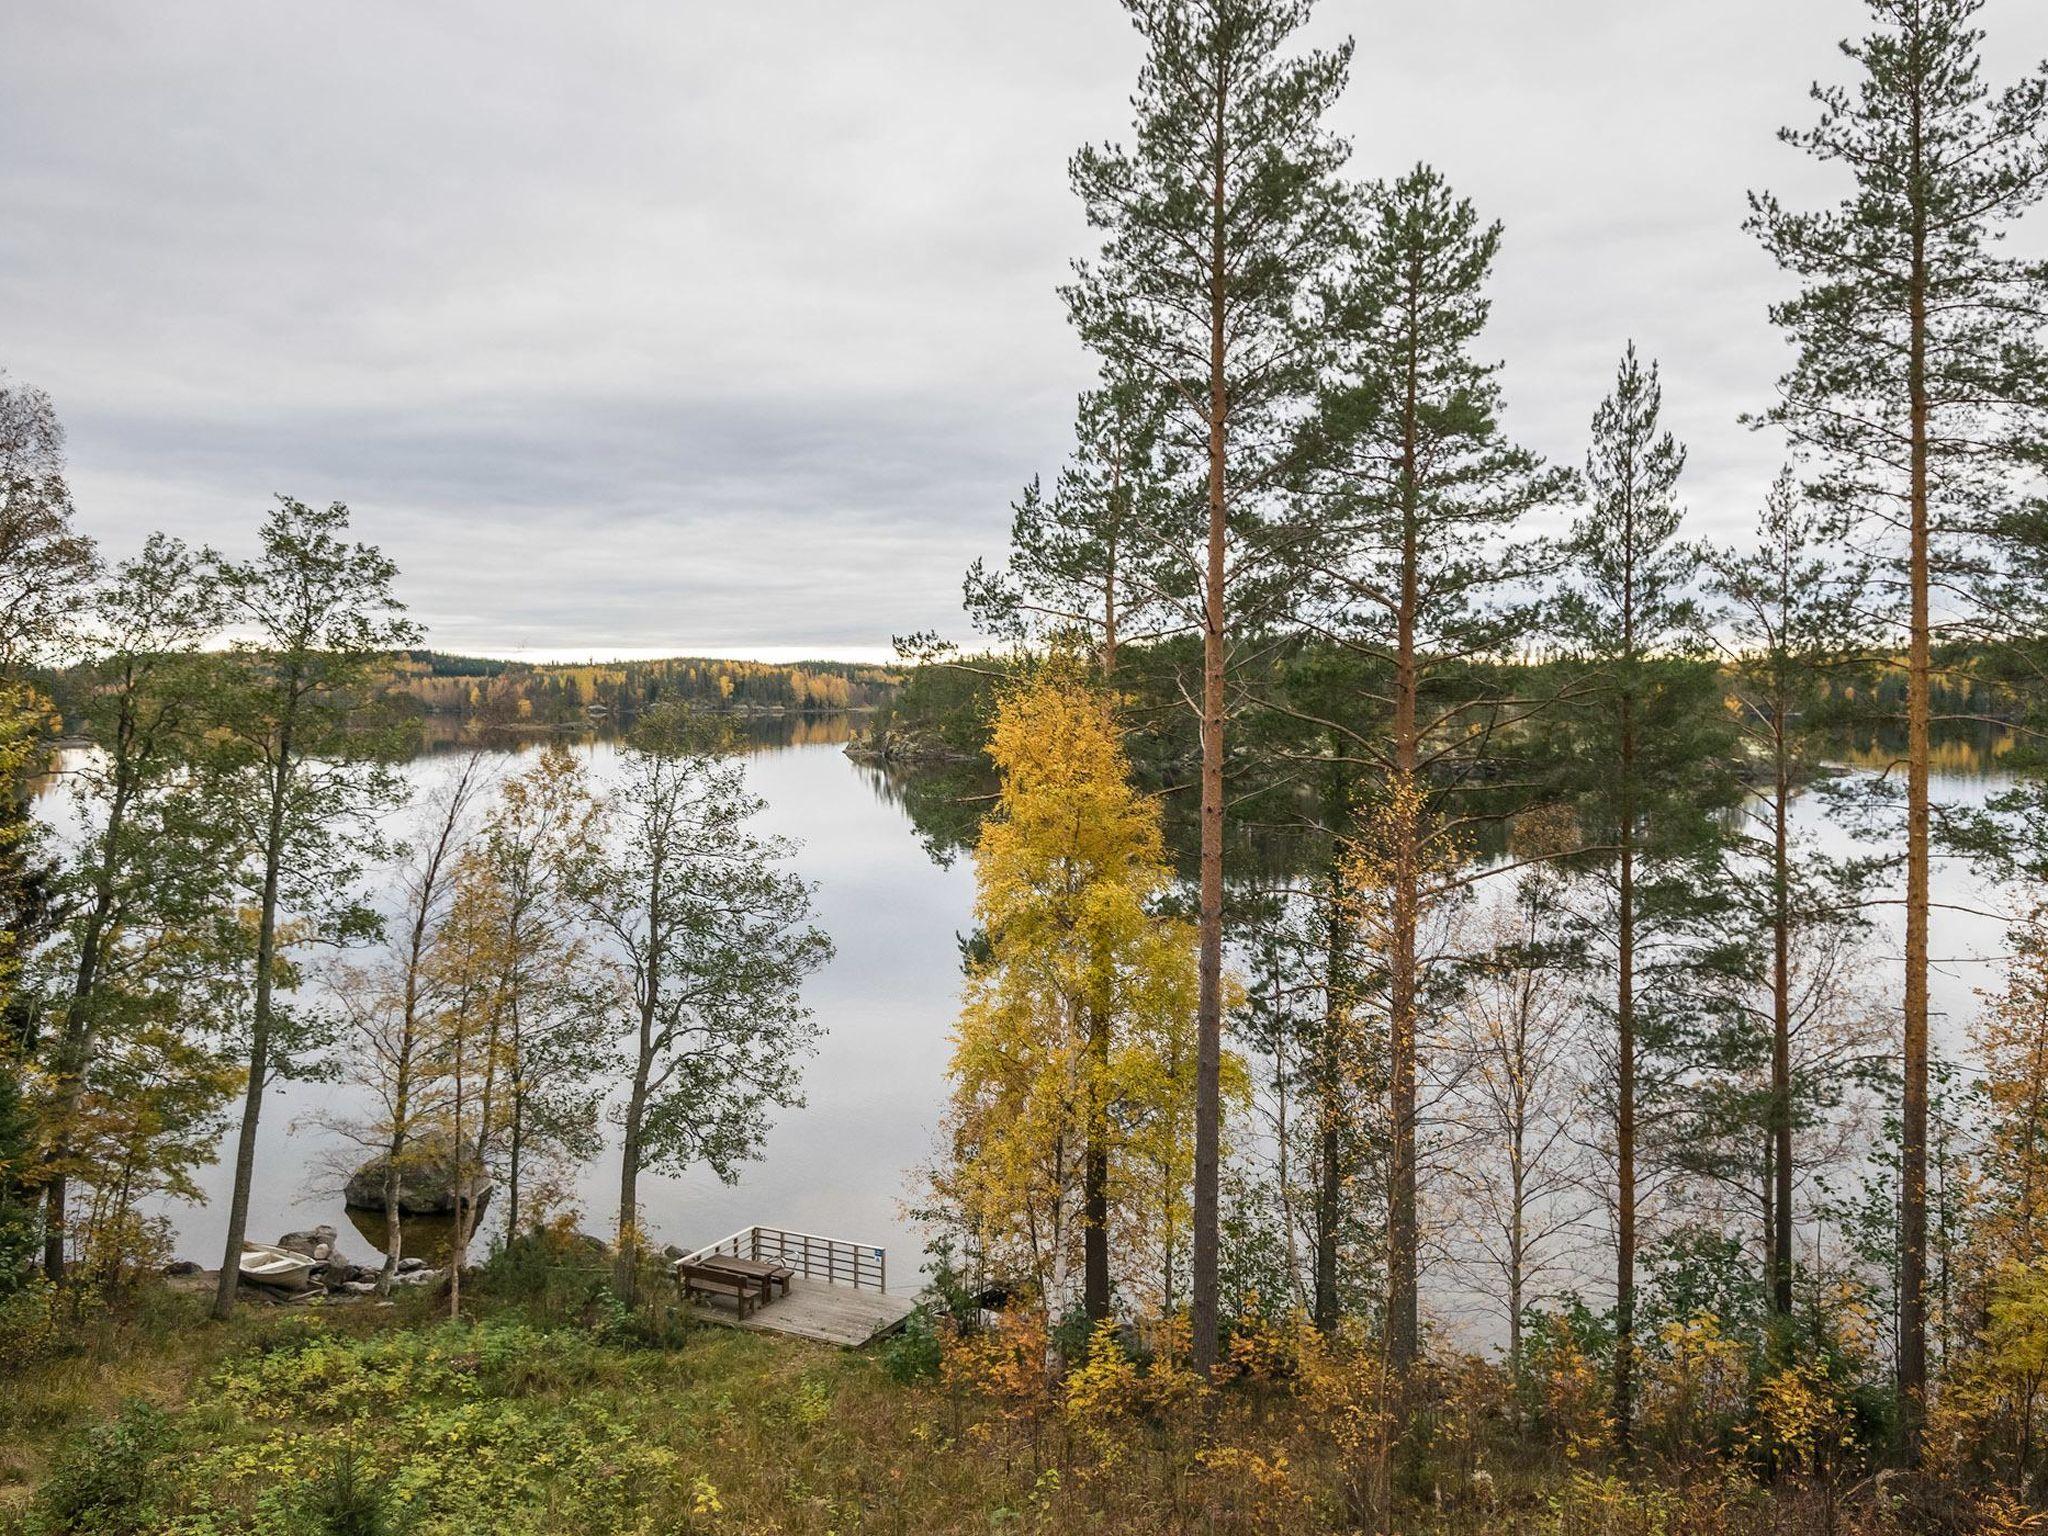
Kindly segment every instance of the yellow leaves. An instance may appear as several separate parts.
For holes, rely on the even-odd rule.
[[[1042,1317],[1034,1313],[1012,1312],[1004,1314],[997,1327],[966,1333],[954,1332],[942,1341],[941,1380],[948,1388],[1002,1405],[1009,1412],[1027,1411],[1045,1402],[1048,1382],[1047,1365],[1049,1341]]]
[[[706,1476],[700,1473],[692,1476],[690,1494],[692,1515],[698,1519],[706,1519],[722,1514],[726,1509],[716,1485]]]
[[[1982,1170],[1986,1193],[1978,1219],[1978,1237],[1993,1262],[2029,1262],[2048,1248],[2048,911],[2040,911],[2015,931],[2015,950],[2009,961],[2003,990],[1986,998],[1973,1032],[1984,1067],[1983,1088],[1991,1121]]]
[[[1003,697],[989,748],[1001,780],[1001,803],[976,846],[977,920],[987,945],[969,969],[952,1062],[951,1159],[934,1176],[935,1191],[963,1216],[995,1272],[1058,1306],[1081,1239],[1080,1181],[1090,1154],[1106,1162],[1112,1223],[1127,1236],[1173,1221],[1191,1130],[1197,978],[1193,929],[1150,909],[1170,883],[1157,805],[1133,787],[1111,702],[1085,686],[1054,676],[1019,688]]]
[[[1196,1451],[1195,1462],[1213,1478],[1234,1486],[1256,1522],[1279,1529],[1293,1529],[1293,1523],[1310,1509],[1314,1500],[1310,1489],[1297,1481],[1289,1455],[1282,1449],[1266,1455],[1243,1446],[1221,1445]]]
[[[1238,1371],[1254,1382],[1269,1384],[1299,1376],[1305,1350],[1314,1348],[1314,1329],[1297,1313],[1278,1320],[1266,1317],[1252,1296],[1233,1329],[1227,1357]]]
[[[1610,1376],[1600,1361],[1584,1348],[1565,1318],[1554,1316],[1546,1319],[1543,1330],[1533,1342],[1531,1373],[1537,1389],[1543,1419],[1553,1442],[1560,1446],[1569,1461],[1587,1458],[1612,1441]]]
[[[2007,1264],[1997,1275],[1989,1304],[1983,1343],[1989,1366],[1997,1374],[2008,1379],[2038,1377],[2048,1370],[2048,1260],[2037,1260],[2029,1264]]]
[[[1642,1429],[1646,1439],[1657,1439],[1673,1450],[1716,1449],[1721,1434],[1733,1426],[1746,1408],[1749,1386],[1749,1348],[1740,1340],[1726,1335],[1717,1317],[1701,1312],[1690,1319],[1666,1324],[1659,1332],[1660,1351],[1646,1358],[1642,1372]]]
[[[1122,1444],[1113,1431],[1143,1407],[1145,1382],[1135,1362],[1124,1353],[1114,1324],[1106,1319],[1092,1334],[1085,1360],[1069,1371],[1063,1381],[1062,1414],[1069,1427],[1091,1445],[1104,1465],[1113,1465],[1121,1459]]]
[[[1757,1387],[1751,1420],[1743,1437],[1774,1466],[1788,1470],[1811,1471],[1822,1457],[1846,1442],[1852,1432],[1848,1414],[1823,1363],[1811,1358],[1785,1365],[1767,1375]]]

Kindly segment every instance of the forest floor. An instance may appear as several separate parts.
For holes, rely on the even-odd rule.
[[[498,1299],[478,1286],[472,1315],[452,1323],[433,1294],[404,1295],[391,1307],[244,1309],[226,1326],[205,1321],[205,1299],[155,1286],[123,1306],[53,1322],[41,1341],[12,1332],[14,1359],[0,1358],[0,1532],[218,1536],[228,1533],[524,1536],[528,1533],[826,1533],[1313,1532],[1365,1529],[1346,1503],[1342,1450],[1311,1421],[1290,1418],[1283,1392],[1246,1382],[1211,1394],[1194,1416],[1129,1422],[1030,1409],[1027,1392],[990,1392],[937,1373],[930,1336],[857,1352],[690,1322],[670,1309],[628,1313],[594,1289],[577,1302]],[[1777,1494],[1713,1468],[1689,1478],[1619,1479],[1580,1465],[1463,1470],[1398,1508],[1397,1532],[1615,1536],[1908,1529],[1890,1514],[1810,1488]]]

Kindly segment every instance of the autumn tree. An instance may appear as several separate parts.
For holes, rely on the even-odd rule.
[[[159,1086],[186,1046],[175,1039],[183,1007],[193,1046],[225,1026],[215,993],[244,956],[229,897],[235,848],[194,770],[218,679],[217,663],[198,653],[223,619],[219,594],[205,561],[172,538],[153,534],[137,557],[122,564],[95,593],[82,623],[94,655],[78,673],[83,719],[94,750],[77,755],[66,774],[83,835],[52,883],[63,920],[37,956],[43,1032],[41,1114],[46,1163],[44,1173],[45,1274],[53,1281],[63,1278],[68,1238],[68,1193],[72,1175],[92,1166],[76,1131],[101,1049],[141,1047],[121,1036],[132,1029],[159,1040],[151,1073]]]
[[[1586,980],[1582,942],[1565,919],[1567,872],[1541,863],[1523,872],[1506,892],[1463,928],[1459,986],[1434,1030],[1452,1146],[1445,1174],[1466,1229],[1465,1266],[1482,1277],[1480,1292],[1505,1325],[1507,1366],[1518,1381],[1523,1373],[1525,1316],[1567,1272],[1568,1245],[1585,1221],[1577,1147],[1585,1116],[1581,1076],[1585,1061],[1583,990]]]
[[[833,954],[829,938],[810,923],[811,887],[786,867],[796,845],[752,829],[763,803],[746,788],[743,766],[728,754],[722,735],[683,709],[665,706],[642,718],[625,749],[620,780],[601,808],[606,834],[570,877],[569,890],[599,940],[612,980],[609,1020],[623,1044],[617,1283],[622,1296],[635,1294],[640,1251],[639,1182],[643,1171],[703,1164],[729,1183],[763,1144],[771,1108],[799,1104],[802,1064],[817,1033],[800,984]]]
[[[442,1160],[438,1175],[453,1193],[449,1261],[449,1316],[461,1316],[462,1274],[484,1204],[483,1191],[502,1164],[511,1124],[512,1060],[508,979],[517,969],[508,951],[508,891],[492,868],[471,848],[457,858],[447,912],[430,959],[432,998],[423,1074],[432,1096],[427,1153]]]
[[[31,386],[13,383],[0,370],[0,675],[14,675],[23,664],[46,655],[50,644],[70,628],[77,596],[98,570],[94,542],[76,530],[66,470],[64,429],[47,394]]]
[[[22,959],[47,933],[52,920],[47,866],[39,856],[29,805],[28,779],[57,720],[48,703],[23,673],[34,662],[50,659],[98,562],[91,540],[76,532],[65,466],[63,428],[47,395],[0,374],[0,1070],[10,1078],[9,1096],[18,1100],[25,1057],[34,1029],[28,1003],[18,984]]]
[[[1198,1075],[1193,1205],[1191,1323],[1194,1362],[1205,1372],[1216,1362],[1223,979],[1225,780],[1231,652],[1280,599],[1292,543],[1277,524],[1275,492],[1303,403],[1313,387],[1319,347],[1307,300],[1309,286],[1326,267],[1343,227],[1334,178],[1346,150],[1322,122],[1343,86],[1351,47],[1294,54],[1288,46],[1310,14],[1308,0],[1125,0],[1147,52],[1135,92],[1134,143],[1087,146],[1071,162],[1071,180],[1103,242],[1098,255],[1080,263],[1066,295],[1075,327],[1111,373],[1162,393],[1169,402],[1165,444],[1203,467],[1204,509],[1191,538],[1160,553],[1155,589],[1187,592],[1186,621],[1200,633],[1200,808]]]
[[[2048,71],[1995,93],[1981,78],[1980,0],[1867,0],[1876,29],[1842,50],[1860,72],[1854,88],[1815,85],[1819,122],[1781,135],[1789,144],[1852,175],[1855,187],[1835,207],[1795,212],[1770,194],[1752,194],[1751,229],[1801,289],[1771,312],[1798,351],[1766,419],[1785,430],[1812,466],[1814,497],[1857,521],[1857,540],[1876,560],[1874,598],[1905,674],[1905,891],[1903,1145],[1897,1382],[1906,1443],[1914,1447],[1926,1390],[1929,950],[1933,821],[1930,768],[1938,644],[1995,630],[1997,617],[1974,603],[2026,491],[2048,407],[2048,354],[2041,341],[2048,268],[2000,243],[2048,186]]]
[[[234,1306],[263,1095],[273,1073],[290,1069],[293,1052],[308,1042],[303,1017],[281,1007],[276,993],[299,979],[285,952],[292,942],[367,936],[376,930],[375,914],[356,897],[356,882],[365,859],[379,848],[373,821],[399,797],[400,783],[379,755],[389,747],[377,690],[388,673],[388,656],[420,637],[391,589],[397,568],[375,547],[346,541],[350,514],[339,502],[321,511],[284,497],[261,528],[262,551],[252,560],[223,563],[217,573],[230,624],[240,637],[215,702],[220,792],[248,853],[241,875],[254,926],[245,1093],[215,1316],[225,1318]]]
[[[1417,1038],[1424,993],[1423,935],[1437,901],[1459,890],[1456,850],[1473,836],[1475,818],[1498,818],[1497,797],[1474,792],[1496,778],[1497,743],[1531,708],[1502,683],[1501,668],[1530,631],[1527,595],[1536,567],[1517,529],[1527,512],[1562,498],[1571,481],[1507,439],[1501,427],[1500,365],[1477,352],[1490,309],[1485,290],[1502,235],[1426,165],[1361,193],[1361,248],[1328,300],[1335,355],[1316,425],[1316,457],[1305,491],[1315,532],[1306,616],[1317,636],[1354,660],[1352,708],[1316,716],[1314,724],[1336,733],[1369,816],[1377,887],[1365,902],[1374,914],[1372,954],[1384,971],[1390,1081],[1386,1328],[1390,1363],[1404,1374],[1418,1354]]]
[[[1184,1192],[1173,1175],[1187,1163],[1194,1062],[1190,1025],[1197,993],[1194,934],[1186,923],[1155,915],[1153,905],[1171,885],[1157,804],[1133,788],[1111,702],[1057,670],[1014,688],[999,706],[989,753],[1001,783],[998,809],[983,827],[975,852],[978,927],[951,1064],[950,1157],[935,1179],[942,1199],[968,1225],[979,1252],[1005,1279],[1022,1284],[1055,1323],[1073,1300],[1074,1257],[1080,1254],[1080,1305],[1092,1321],[1110,1316],[1116,1279],[1142,1280],[1138,1266],[1112,1252],[1119,1239],[1129,1251],[1156,1215],[1176,1216]]]
[[[1973,1027],[1973,1042],[1981,1059],[1987,1108],[1984,1147],[1978,1165],[1985,1196],[1981,1204],[1980,1240],[1993,1263],[2031,1264],[2048,1252],[2048,929],[2037,912],[2014,929],[2004,985],[1988,998]]]
[[[414,838],[393,876],[394,907],[385,929],[382,951],[372,962],[337,965],[329,980],[343,1022],[338,1063],[342,1078],[361,1091],[369,1113],[321,1117],[321,1123],[380,1169],[385,1222],[384,1259],[377,1285],[388,1295],[403,1253],[403,1190],[408,1173],[417,1177],[434,1144],[419,1133],[437,1127],[441,1087],[433,1060],[442,983],[449,968],[443,958],[459,866],[483,788],[481,760],[472,754],[431,794]]]
[[[599,828],[598,806],[575,756],[558,742],[544,748],[529,768],[505,781],[482,828],[475,856],[502,893],[497,910],[504,924],[499,948],[507,967],[501,983],[510,1078],[506,1092],[506,1216],[508,1231],[520,1230],[535,1158],[564,1154],[581,1159],[597,1151],[592,1083],[604,1060],[591,1028],[597,1008],[589,978],[592,958],[567,887],[573,871],[587,863]]]

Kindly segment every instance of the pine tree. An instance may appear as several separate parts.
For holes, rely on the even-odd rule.
[[[1794,829],[1794,801],[1828,774],[1824,736],[1830,689],[1865,652],[1865,571],[1860,560],[1840,554],[1846,529],[1838,512],[1804,501],[1789,469],[1772,487],[1760,516],[1753,550],[1711,552],[1710,569],[1738,727],[1753,763],[1736,873],[1769,951],[1764,966],[1768,1016],[1769,1085],[1764,1117],[1766,1273],[1773,1310],[1789,1318],[1793,1305],[1795,1144],[1801,1087],[1793,1079],[1795,1036],[1804,1017],[1823,1004],[1816,967],[1797,964],[1802,953],[1825,969],[1823,950],[1837,950],[1854,892],[1844,889],[1858,871],[1834,861]]]
[[[1223,867],[1228,676],[1232,648],[1279,595],[1291,541],[1275,535],[1271,495],[1292,434],[1292,416],[1313,386],[1318,344],[1305,299],[1342,236],[1334,179],[1345,149],[1322,125],[1346,78],[1350,46],[1294,57],[1284,50],[1310,14],[1308,0],[1125,0],[1148,53],[1135,91],[1135,145],[1086,147],[1072,160],[1071,179],[1104,243],[1098,257],[1080,263],[1067,296],[1075,326],[1112,372],[1165,394],[1169,402],[1168,445],[1203,464],[1205,510],[1196,539],[1161,556],[1155,588],[1187,593],[1187,619],[1202,637],[1200,817],[1198,1075],[1192,1230],[1192,1350],[1197,1369],[1212,1368],[1220,1339],[1217,1289],[1224,896]]]
[[[1581,768],[1580,812],[1607,888],[1607,912],[1598,920],[1612,978],[1615,1313],[1614,1417],[1619,1447],[1629,1447],[1634,1386],[1641,1087],[1647,945],[1656,939],[1655,920],[1693,899],[1687,865],[1714,848],[1713,813],[1729,798],[1727,729],[1713,666],[1701,656],[1697,607],[1688,590],[1697,560],[1679,537],[1682,511],[1675,494],[1686,451],[1659,423],[1662,395],[1655,363],[1644,368],[1631,342],[1622,357],[1613,390],[1596,411],[1585,473],[1589,503],[1567,539],[1568,572],[1558,603],[1558,633],[1565,655],[1582,671],[1567,749]]]
[[[1387,880],[1373,895],[1376,960],[1385,968],[1390,1067],[1387,1344],[1394,1371],[1405,1375],[1418,1355],[1417,1029],[1427,977],[1419,945],[1434,908],[1462,884],[1457,867],[1484,778],[1499,737],[1528,711],[1504,691],[1486,664],[1507,658],[1530,626],[1521,595],[1534,571],[1514,532],[1525,512],[1561,498],[1571,480],[1507,440],[1500,426],[1499,365],[1474,355],[1491,307],[1484,293],[1501,237],[1428,166],[1419,166],[1400,180],[1365,190],[1362,251],[1330,301],[1336,364],[1323,394],[1307,496],[1316,570],[1306,615],[1318,634],[1355,660],[1359,693],[1346,720],[1317,720],[1336,731],[1363,784],[1376,844],[1366,855]]]
[[[2032,458],[2048,408],[2048,357],[2041,344],[2048,266],[2003,254],[1998,241],[2048,188],[2048,71],[1995,94],[1980,79],[1979,0],[1867,0],[1878,30],[1842,50],[1862,71],[1855,88],[1814,86],[1821,117],[1813,128],[1780,135],[1814,158],[1847,168],[1857,185],[1835,208],[1790,212],[1769,194],[1753,194],[1751,228],[1802,289],[1771,312],[1798,350],[1769,416],[1815,464],[1815,498],[1859,519],[1858,541],[1879,556],[1877,595],[1906,672],[1904,1075],[1898,1383],[1906,1448],[1915,1450],[1926,1388],[1928,1055],[1931,805],[1929,752],[1937,642],[1978,632],[1988,614],[1972,611],[1971,593],[1994,568],[2018,480],[2009,472]]]
[[[965,580],[966,609],[982,632],[1016,640],[1032,637],[1076,640],[1094,650],[1104,677],[1114,676],[1121,646],[1153,640],[1182,627],[1181,608],[1154,589],[1159,548],[1177,515],[1181,489],[1175,469],[1165,461],[1161,442],[1167,399],[1156,387],[1119,378],[1083,395],[1077,412],[1075,456],[1061,472],[1049,497],[1035,478],[1014,507],[1010,551],[1005,567],[992,572],[977,560]]]

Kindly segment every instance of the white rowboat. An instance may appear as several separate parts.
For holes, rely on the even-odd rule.
[[[286,1249],[255,1243],[245,1243],[238,1267],[241,1279],[257,1284],[290,1289],[302,1289],[316,1263],[312,1258]]]

